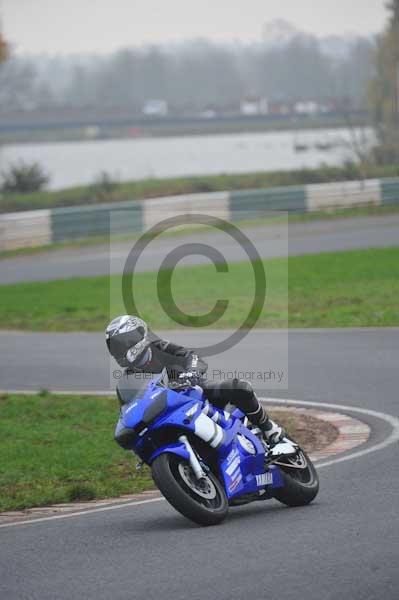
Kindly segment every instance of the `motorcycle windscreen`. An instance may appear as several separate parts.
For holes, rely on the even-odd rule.
[[[166,411],[168,405],[167,398],[168,394],[166,389],[158,389],[156,390],[151,390],[151,392],[136,400],[125,407],[122,407],[122,421],[124,426],[128,428],[134,429],[139,425],[147,426]]]

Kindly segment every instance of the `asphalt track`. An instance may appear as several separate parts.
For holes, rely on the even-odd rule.
[[[262,258],[266,258],[313,253],[374,247],[383,247],[399,245],[399,214],[385,216],[348,218],[300,223],[291,223],[288,228],[281,224],[272,226],[246,227],[240,228],[250,239]],[[30,255],[23,255],[0,260],[0,284],[88,276],[122,272],[128,253],[134,243],[113,243],[111,260],[109,245],[90,246],[79,248],[72,248]],[[169,237],[161,240],[154,240],[142,256],[137,266],[138,271],[151,270],[156,269],[169,251],[188,242],[207,244],[219,250],[228,261],[246,260],[247,256],[240,245],[227,234],[221,232],[207,233],[201,232]],[[185,264],[196,264],[210,260],[197,255],[193,255],[185,259]]]
[[[311,600],[394,600],[398,599],[399,529],[399,445],[386,445],[392,432],[391,424],[368,411],[377,411],[399,417],[397,374],[399,359],[399,329],[393,329],[254,331],[236,347],[209,360],[209,377],[218,378],[218,372],[237,370],[270,374],[268,379],[252,381],[260,395],[345,405],[347,414],[359,407],[367,412],[360,416],[373,428],[370,441],[359,449],[371,451],[346,461],[332,463],[320,470],[321,490],[316,502],[307,508],[288,509],[274,501],[233,509],[222,526],[204,529],[190,524],[162,501],[0,529],[0,600],[125,600],[171,598],[175,600],[225,600],[238,599],[297,600],[302,597]],[[113,369],[106,355],[102,334],[53,334],[2,332],[0,336],[0,389],[111,390],[114,386]],[[292,254],[398,244],[399,216],[290,225],[288,237],[283,227],[253,229],[247,232],[263,257],[286,255],[287,249]],[[0,283],[109,273],[109,249],[105,246],[19,257],[0,261]],[[193,347],[220,339],[221,332],[198,332],[171,333],[169,337]],[[142,269],[153,268],[168,250],[185,241],[184,235],[157,246],[143,260]],[[231,239],[216,246],[230,261],[242,258]],[[120,270],[128,246],[122,243],[115,248],[116,260],[111,267]],[[188,240],[215,245],[215,235],[201,235]],[[191,265],[201,258],[192,256]],[[281,380],[271,374],[283,373]]]
[[[320,471],[321,490],[316,502],[307,508],[288,509],[274,501],[233,509],[223,525],[212,528],[200,528],[185,520],[164,502],[156,502],[56,520],[0,529],[0,598],[7,600],[68,600],[77,598],[102,600],[155,599],[166,597],[183,600],[264,598],[270,600],[339,600],[346,598],[353,600],[396,600],[398,596],[399,528],[398,524],[399,454],[397,443],[347,461],[331,464]],[[289,335],[288,388],[274,391],[274,396],[346,405],[349,415],[352,406],[399,416],[396,372],[399,359],[399,329],[372,330],[291,331]],[[85,381],[95,390],[109,385],[108,376],[101,371],[109,370],[100,338],[94,334],[59,335],[5,333],[0,335],[0,366],[1,387],[36,387],[81,388]],[[284,361],[287,333],[259,331],[248,336],[241,346],[212,360],[212,367],[222,368],[236,362],[249,369],[266,369],[262,347],[275,344],[279,361]],[[361,417],[372,426],[372,436],[365,449],[384,442],[391,433],[390,424],[370,414]],[[190,334],[191,343],[201,343],[199,332],[195,340]],[[183,333],[174,338],[186,341]],[[13,359],[4,364],[8,353]]]

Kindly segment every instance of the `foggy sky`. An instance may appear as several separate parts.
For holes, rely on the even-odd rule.
[[[319,35],[349,32],[363,34],[379,32],[386,20],[385,0],[128,0],[0,0],[0,16],[5,36],[13,45],[15,51],[35,53],[42,52],[55,53],[108,52],[120,47],[154,42],[175,41],[198,37],[207,37],[214,40],[255,40],[260,38],[262,25],[276,19],[285,19],[301,29]]]

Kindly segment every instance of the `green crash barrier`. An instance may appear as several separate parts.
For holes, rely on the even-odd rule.
[[[389,205],[399,203],[399,178],[385,178],[380,180],[382,204],[385,205]]]
[[[306,190],[305,186],[289,186],[276,188],[245,190],[230,193],[230,218],[233,220],[239,220],[255,218],[266,214],[270,211],[291,211],[306,212]]]
[[[52,209],[51,217],[52,242],[57,242],[88,238],[106,235],[110,232],[114,235],[119,235],[128,234],[132,232],[141,232],[143,227],[142,210],[142,206],[140,202],[130,202],[114,203],[91,206],[86,206]]]
[[[127,235],[131,233],[141,233],[152,226],[160,220],[182,213],[200,212],[211,215],[216,213],[219,218],[235,221],[256,219],[274,211],[305,213],[309,210],[328,210],[334,207],[348,207],[363,204],[390,205],[399,203],[399,177],[359,182],[344,181],[332,183],[257,189],[157,198],[141,201],[132,201],[31,211],[2,215],[0,219],[0,249],[9,249],[96,237],[112,235]]]

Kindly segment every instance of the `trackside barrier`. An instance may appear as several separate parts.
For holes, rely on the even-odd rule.
[[[365,205],[381,205],[381,189],[379,180],[375,179],[373,180],[355,181],[316,185],[308,185],[306,188],[306,207],[308,211],[318,211],[328,209],[344,208]]]
[[[278,210],[304,212],[306,211],[306,191],[305,186],[290,186],[286,187],[282,187],[265,189],[234,191],[230,193],[230,220],[239,220],[255,218],[265,212]]]
[[[144,231],[150,229],[164,220],[180,215],[184,215],[201,214],[228,220],[230,216],[229,199],[229,192],[214,192],[216,193],[182,195],[162,198],[150,199],[142,202],[143,212]]]
[[[52,242],[58,242],[102,236],[108,235],[110,224],[110,215],[112,210],[113,218],[112,225],[114,234],[127,234],[131,232],[141,232],[143,229],[142,212],[142,202],[124,202],[53,209],[51,215]],[[123,208],[123,212],[117,210]]]
[[[165,219],[178,215],[198,213],[235,221],[256,218],[270,211],[292,211],[299,212],[318,211],[369,205],[389,205],[399,203],[399,177],[393,178],[338,182],[318,184],[225,192],[190,194],[144,200],[23,212],[0,215],[0,251],[20,248],[46,245],[52,243],[108,235],[112,212],[112,234],[142,233]]]
[[[51,211],[47,210],[38,210],[0,215],[0,250],[12,250],[27,247],[31,247],[47,245],[52,242],[51,217],[50,215]]]
[[[382,204],[385,205],[389,205],[399,203],[399,178],[386,178],[380,180]]]

